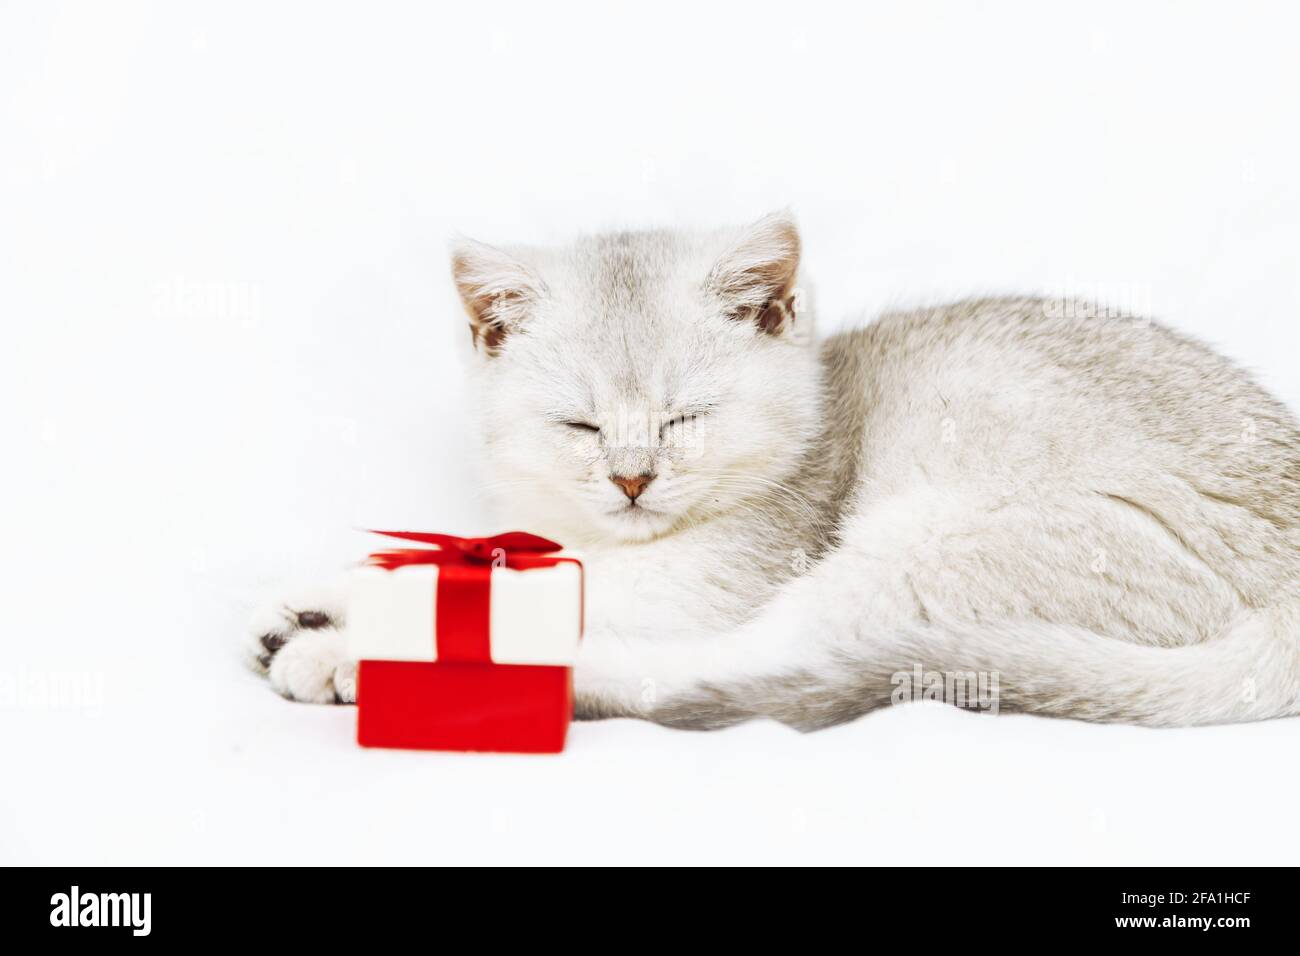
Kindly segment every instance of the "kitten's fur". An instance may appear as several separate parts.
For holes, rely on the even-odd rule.
[[[1223,358],[1155,324],[1058,301],[997,298],[884,316],[868,327],[814,343],[796,280],[800,239],[790,218],[778,213],[746,229],[704,234],[652,232],[598,236],[561,249],[500,250],[465,242],[452,260],[478,352],[473,385],[504,527],[547,534],[586,554],[589,623],[575,677],[580,717],[631,715],[687,727],[715,727],[763,715],[806,729],[842,722],[889,701],[902,672],[996,672],[1002,708],[1089,719],[1175,725],[1258,719],[1300,712],[1300,430],[1290,413]],[[255,625],[256,655],[280,693],[302,700],[352,699],[351,664],[342,658],[338,599],[284,605]],[[655,475],[634,505],[610,476]]]

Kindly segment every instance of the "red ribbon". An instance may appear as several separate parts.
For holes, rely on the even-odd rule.
[[[447,534],[399,531],[373,531],[388,537],[435,545],[437,550],[422,548],[396,549],[371,553],[368,563],[390,570],[407,565],[434,564],[441,566],[472,564],[490,564],[518,569],[552,566],[565,560],[549,554],[562,550],[562,544],[525,532],[508,532],[488,537],[464,538]]]
[[[492,568],[502,566],[516,570],[550,567],[571,562],[583,573],[582,563],[575,558],[555,555],[563,546],[548,539],[525,532],[508,532],[488,537],[466,538],[446,534],[397,531],[374,531],[379,535],[436,546],[432,548],[405,548],[374,552],[369,557],[367,563],[389,570],[412,565],[438,565],[439,570],[436,592],[435,640],[438,661],[491,663],[490,638],[490,582]]]

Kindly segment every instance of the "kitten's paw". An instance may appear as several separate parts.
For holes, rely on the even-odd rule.
[[[315,703],[354,703],[356,698],[356,662],[348,659],[341,627],[344,623],[345,589],[336,583],[299,591],[291,599],[268,605],[254,615],[246,648],[246,660],[255,671],[267,675],[273,688],[289,700]]]
[[[302,633],[273,653],[268,668],[271,686],[289,700],[320,704],[355,703],[357,663],[347,657],[342,633],[335,627],[325,626]]]
[[[294,639],[303,633],[342,626],[344,618],[344,602],[341,591],[336,585],[301,590],[288,600],[267,604],[255,613],[250,623],[248,641],[245,646],[245,659],[249,666],[258,673],[268,674],[278,654]]]

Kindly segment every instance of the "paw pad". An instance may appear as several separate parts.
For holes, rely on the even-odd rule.
[[[319,629],[331,625],[331,618],[325,613],[318,611],[304,611],[298,613],[297,618],[298,626],[303,629]]]

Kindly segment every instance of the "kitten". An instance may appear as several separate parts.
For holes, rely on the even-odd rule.
[[[567,248],[501,250],[469,241],[455,249],[452,266],[478,355],[472,383],[504,527],[537,531],[585,553],[588,571],[588,626],[575,676],[579,717],[636,716],[682,727],[709,728],[766,716],[806,730],[836,724],[897,699],[914,676],[978,678],[1002,708],[1093,720],[1177,725],[1248,720],[1300,713],[1300,430],[1291,414],[1231,364],[1194,342],[1142,319],[1103,314],[1080,303],[1033,299],[982,300],[883,316],[867,327],[816,343],[798,283],[800,240],[793,220],[777,213],[742,231],[625,233],[584,239]],[[311,701],[351,700],[354,668],[342,653],[343,604],[336,596],[283,605],[255,624],[255,663],[288,698]]]

